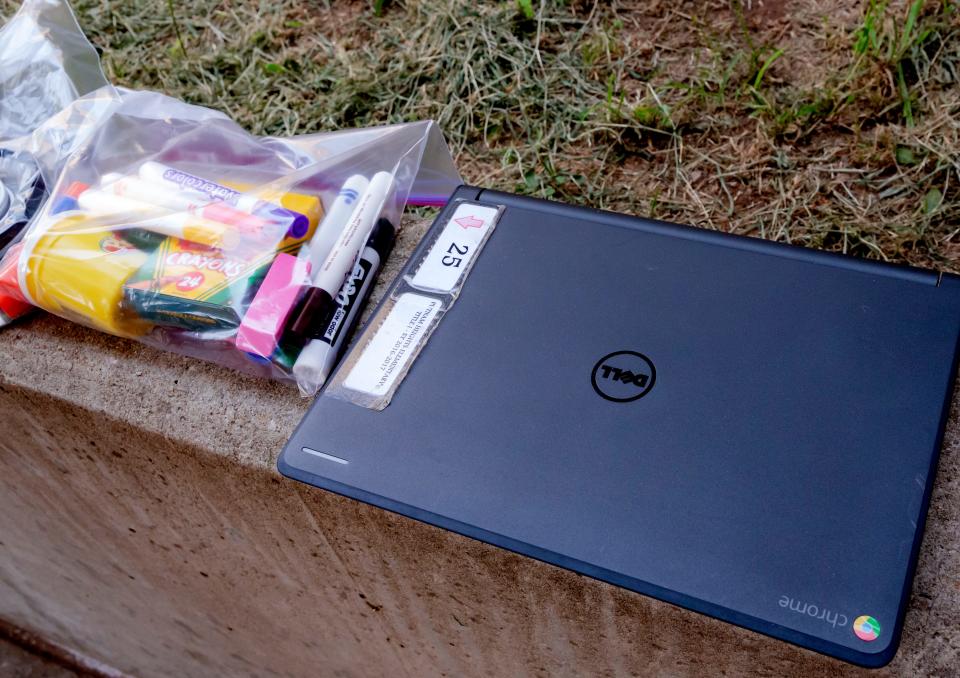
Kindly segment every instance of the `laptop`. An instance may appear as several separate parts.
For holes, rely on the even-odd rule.
[[[890,662],[899,643],[957,367],[960,326],[960,277],[464,186],[455,193],[393,286],[404,286],[463,201],[500,212],[459,293],[397,385],[391,403],[379,411],[321,393],[279,457],[279,470],[289,477],[853,663],[874,668]],[[329,382],[345,383],[343,372],[355,369],[376,328],[368,326]]]

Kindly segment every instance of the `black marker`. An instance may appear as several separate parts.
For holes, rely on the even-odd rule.
[[[294,364],[293,373],[299,384],[317,386],[322,385],[342,355],[345,348],[346,339],[358,319],[360,312],[371,292],[375,278],[395,243],[395,229],[389,220],[380,218],[376,224],[358,260],[334,300],[336,304],[332,317],[323,334],[308,341]]]

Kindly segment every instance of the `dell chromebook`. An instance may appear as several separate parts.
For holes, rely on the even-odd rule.
[[[385,308],[378,310],[288,443],[278,465],[290,477],[854,663],[874,667],[890,661],[899,642],[956,372],[960,318],[960,277],[472,188],[460,187],[386,297],[388,306],[421,303],[404,293],[437,246],[451,267],[465,245],[443,239],[455,218],[465,233],[494,219],[456,292],[443,297],[444,313],[428,315],[431,328],[379,360]],[[363,371],[397,364],[387,405],[382,383]],[[349,397],[351,385],[381,398]]]

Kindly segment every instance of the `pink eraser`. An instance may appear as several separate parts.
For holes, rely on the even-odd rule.
[[[274,352],[287,319],[297,301],[303,287],[309,284],[309,263],[289,254],[282,253],[277,255],[241,322],[235,342],[239,349],[268,359]]]

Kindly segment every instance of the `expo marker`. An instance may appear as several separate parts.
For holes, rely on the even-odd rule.
[[[345,181],[332,204],[319,225],[308,245],[308,260],[311,271],[318,271],[331,251],[337,238],[340,234],[354,212],[359,199],[363,196],[369,185],[369,180],[361,175],[353,175]]]
[[[276,223],[289,224],[288,234],[292,237],[301,238],[310,228],[308,216],[269,202],[253,195],[248,195],[217,183],[176,169],[154,161],[147,161],[138,168],[139,177],[149,183],[179,191],[196,201],[205,199],[224,202],[237,208]]]
[[[377,223],[357,263],[336,297],[337,307],[322,336],[309,340],[293,366],[293,373],[299,383],[312,389],[323,384],[341,356],[346,345],[346,340],[372,290],[373,282],[383,263],[393,247],[396,233],[395,228],[387,219],[381,218]]]
[[[286,353],[278,345],[289,317],[300,299],[301,291],[308,288],[312,280],[308,273],[321,267],[345,225],[349,220],[356,207],[358,200],[370,185],[368,179],[360,174],[348,178],[318,226],[307,247],[306,255],[298,258],[283,254],[277,256],[244,316],[236,338],[236,345],[254,360],[269,360],[271,355],[276,354],[275,360],[290,369],[293,361],[286,358]]]
[[[324,262],[312,274],[312,285],[306,292],[294,314],[293,319],[287,326],[281,344],[300,349],[308,339],[318,338],[326,328],[335,307],[334,297],[338,292],[352,269],[378,218],[393,194],[395,186],[392,175],[387,172],[379,172],[374,175],[351,216]]]

